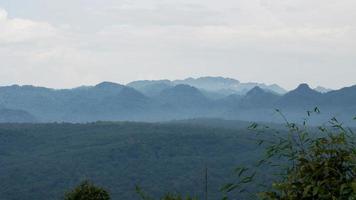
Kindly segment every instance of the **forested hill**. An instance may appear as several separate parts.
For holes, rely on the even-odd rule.
[[[217,127],[213,128],[202,124],[198,125],[194,123],[155,124],[145,123],[103,123],[77,124],[0,124],[0,200],[34,199],[39,200],[61,199],[64,193],[86,178],[108,189],[114,199],[139,199],[134,190],[137,183],[147,192],[155,196],[160,196],[166,192],[177,192],[202,197],[204,167],[208,166],[209,176],[209,194],[212,200],[221,198],[219,187],[231,179],[232,172],[236,165],[249,163],[257,159],[259,152],[251,139],[251,135],[246,129],[245,125],[227,129]]]

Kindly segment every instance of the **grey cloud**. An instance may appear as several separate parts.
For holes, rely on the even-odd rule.
[[[0,15],[0,44],[0,55],[1,63],[0,84],[21,83],[42,85],[54,87],[71,87],[83,84],[93,84],[105,80],[125,83],[137,79],[184,78],[188,76],[216,75],[232,77],[245,81],[260,81],[268,83],[277,83],[287,88],[292,88],[301,82],[308,82],[315,86],[321,85],[333,88],[354,84],[355,65],[356,33],[355,12],[351,12],[356,5],[354,0],[337,1],[325,0],[229,0],[224,2],[212,0],[101,0],[33,0],[29,1],[15,0],[0,0],[3,7],[8,11],[8,16]],[[14,19],[24,22],[30,22],[33,28],[20,30],[8,25]],[[12,33],[4,36],[4,32]],[[343,78],[331,78],[337,76]]]
[[[189,26],[220,25],[225,23],[223,19],[223,14],[219,12],[212,10],[200,5],[190,4],[157,4],[151,7],[147,8],[136,7],[132,5],[124,5],[120,7],[110,8],[107,10],[97,14],[113,19],[116,24],[139,25],[151,25],[174,26],[176,25]]]

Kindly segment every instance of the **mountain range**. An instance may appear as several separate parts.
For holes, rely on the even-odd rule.
[[[283,94],[287,92],[285,89],[275,84],[268,85],[261,83],[255,83],[251,82],[247,83],[243,83],[235,79],[230,78],[218,77],[202,77],[198,78],[189,78],[182,80],[176,80],[172,81],[168,80],[141,80],[132,82],[126,85],[132,87],[145,94],[149,96],[159,94],[162,90],[173,87],[180,84],[192,86],[200,90],[205,94],[213,97],[218,98],[233,94],[238,94],[243,95],[253,88],[257,86],[265,90],[273,92],[277,94]]]
[[[16,85],[0,87],[0,122],[81,122],[104,121],[164,121],[194,118],[211,118],[234,119],[249,121],[277,121],[282,119],[273,111],[278,107],[290,120],[302,120],[305,116],[306,111],[318,106],[322,113],[315,120],[316,122],[323,121],[333,116],[346,120],[352,119],[356,114],[356,85],[338,90],[320,92],[311,88],[306,84],[302,84],[293,90],[287,91],[277,85],[268,85],[256,83],[242,83],[234,79],[218,77],[204,77],[196,79],[190,78],[182,80],[171,81],[167,80],[151,81],[136,81],[125,85],[109,82],[103,82],[94,86],[86,86],[70,89],[53,89],[41,87]]]

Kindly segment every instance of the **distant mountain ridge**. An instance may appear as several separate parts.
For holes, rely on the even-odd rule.
[[[320,86],[317,87],[313,89],[321,93],[326,93],[332,91],[332,89],[327,88]]]
[[[176,80],[172,81],[168,80],[148,80],[134,81],[127,84],[127,86],[132,87],[145,94],[149,96],[154,95],[158,93],[164,89],[175,86],[180,84],[189,85],[197,88],[203,91],[212,93],[221,97],[225,97],[232,94],[246,94],[248,91],[257,86],[265,90],[268,90],[278,94],[283,94],[287,92],[286,90],[276,84],[268,85],[261,83],[242,83],[236,79],[220,77],[202,77],[198,78],[189,78],[181,80]]]
[[[309,85],[305,84],[300,84],[296,89],[291,91],[287,93],[279,99],[277,104],[284,108],[293,107],[293,108],[297,107],[301,107],[303,109],[307,109],[313,106],[315,107],[315,106],[319,105],[319,99],[321,98],[322,94],[322,93],[316,91],[310,88]]]
[[[21,110],[4,109],[0,109],[0,123],[33,123],[37,122],[36,118],[29,113],[25,111]]]
[[[269,91],[266,91],[257,86],[256,86],[248,92],[247,93],[241,100],[241,102],[240,104],[242,108],[249,108],[251,109],[256,108],[267,107],[268,108],[275,103],[280,96],[281,95],[278,95]]]
[[[88,86],[69,89],[53,89],[41,87],[15,85],[11,86],[0,87],[0,110],[8,111],[6,115],[0,116],[0,122],[81,122],[104,121],[165,121],[204,117],[205,118],[213,118],[232,119],[252,121],[268,121],[275,120],[274,109],[281,109],[293,120],[299,120],[303,118],[306,111],[318,106],[323,112],[319,120],[324,120],[331,116],[336,116],[346,120],[356,116],[356,86],[348,87],[323,93],[310,88],[308,84],[301,84],[294,90],[281,94],[270,88],[278,86],[261,87],[265,84],[255,84],[251,83],[245,84],[233,79],[227,79],[220,77],[204,77],[199,79],[188,79],[177,81],[164,80],[160,81],[137,81],[125,85],[109,82],[103,82],[93,86]],[[233,88],[245,88],[247,92],[237,91]],[[224,92],[220,92],[225,88]]]

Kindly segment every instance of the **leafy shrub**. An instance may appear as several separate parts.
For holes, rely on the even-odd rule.
[[[179,195],[168,194],[166,195],[162,198],[160,199],[163,200],[198,200],[194,198],[194,199],[190,197],[183,198]]]
[[[243,193],[258,183],[254,182],[256,174],[261,166],[272,168],[274,172],[278,172],[271,187],[266,188],[260,192],[257,198],[268,200],[307,200],[311,199],[330,200],[356,200],[356,156],[355,135],[351,128],[344,128],[342,124],[335,118],[331,119],[328,126],[323,126],[310,130],[307,126],[307,119],[300,125],[294,123],[290,123],[281,112],[277,110],[285,120],[288,134],[284,134],[279,131],[275,131],[273,140],[266,141],[260,140],[258,145],[266,145],[266,156],[258,162],[255,169],[243,167],[237,168],[238,180],[234,183],[226,184],[221,190],[226,194],[224,199],[227,199],[228,194],[237,190],[239,193]],[[259,134],[263,133],[265,129],[269,129],[269,126],[261,126],[255,123],[249,126]],[[320,113],[319,109],[315,108],[313,112],[308,111],[308,117],[313,113]]]
[[[64,199],[67,200],[110,200],[110,196],[108,192],[102,188],[96,186],[90,182],[89,181],[85,181],[81,183],[81,184],[71,191],[67,193],[66,194]]]
[[[340,132],[339,134],[331,134],[325,137],[319,138],[312,141],[310,146],[303,151],[298,152],[295,159],[295,165],[288,169],[286,176],[280,181],[273,184],[273,188],[277,191],[263,192],[260,196],[264,199],[288,199],[292,200],[309,199],[336,199],[356,199],[356,181],[355,177],[356,169],[355,160],[356,156],[354,147],[352,148],[344,132]]]
[[[159,199],[162,200],[197,200],[199,199],[188,197],[184,198],[180,195],[171,194],[167,194],[161,198]],[[143,192],[140,187],[136,186],[136,191],[138,195],[139,195],[142,200],[154,200],[154,199],[150,197]]]

